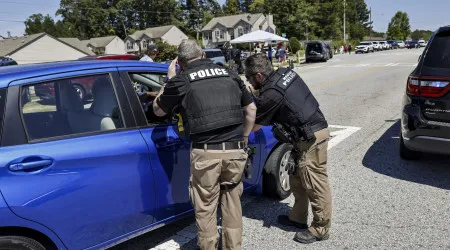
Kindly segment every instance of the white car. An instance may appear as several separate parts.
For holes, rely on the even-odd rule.
[[[382,50],[386,50],[389,49],[389,44],[385,41],[381,41],[379,42],[381,45]]]
[[[398,47],[401,48],[405,48],[405,43],[402,41],[397,41]]]
[[[374,47],[372,42],[367,42],[363,41],[365,42],[360,42],[360,43],[355,49],[355,53],[365,53],[374,52]]]
[[[424,41],[426,40],[419,40],[418,43],[420,47],[424,47],[428,44]]]
[[[379,41],[372,41],[372,45],[374,49],[374,51],[379,51],[380,50],[380,46],[378,42]]]

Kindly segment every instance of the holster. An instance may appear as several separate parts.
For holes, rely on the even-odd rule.
[[[285,129],[283,125],[276,123],[275,123],[272,128],[272,131],[275,138],[279,141],[283,143],[292,143],[294,138],[293,138],[292,134]]]
[[[256,152],[256,148],[254,147],[247,147],[244,149],[248,156],[245,166],[244,171],[244,175],[246,179],[251,179],[252,177],[253,159],[253,157]]]

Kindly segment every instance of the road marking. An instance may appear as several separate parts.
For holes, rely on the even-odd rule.
[[[331,138],[328,143],[328,150],[329,150],[353,134],[361,129],[360,127],[345,126],[333,125],[329,125],[329,128],[340,129],[338,130],[330,132]]]
[[[188,243],[193,240],[197,237],[197,228],[195,222],[179,231],[172,236],[162,241],[162,243],[150,249],[151,250],[178,250]],[[331,132],[330,133],[331,138],[328,143],[328,150],[329,150],[343,141],[354,133],[360,130],[360,127],[345,126],[335,125],[329,125],[329,129],[338,129]],[[243,207],[252,202],[256,197],[251,196],[245,197],[242,201],[242,207]]]

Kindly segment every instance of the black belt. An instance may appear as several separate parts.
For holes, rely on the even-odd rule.
[[[242,141],[234,141],[236,142],[232,142],[212,143],[192,143],[192,148],[199,149],[220,150],[224,150],[243,149],[244,147],[244,142]]]
[[[328,123],[325,121],[323,121],[316,124],[312,125],[311,124],[311,129],[314,133],[319,131],[328,127]]]

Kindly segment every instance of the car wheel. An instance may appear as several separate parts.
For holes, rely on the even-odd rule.
[[[282,200],[288,197],[291,193],[290,187],[289,180],[288,170],[291,164],[295,164],[290,156],[292,147],[292,145],[288,144],[282,144],[277,148],[273,151],[266,163],[264,168],[263,175],[263,190],[264,194],[270,197]]]
[[[46,248],[36,240],[27,237],[17,236],[1,236],[0,239],[0,249],[4,249],[25,250],[46,250]]]
[[[404,143],[403,137],[404,136],[400,135],[400,143],[399,147],[400,155],[401,158],[407,160],[416,160],[420,158],[421,153],[416,151],[411,150],[406,147]]]
[[[75,84],[72,86],[74,87],[76,91],[78,96],[79,96],[80,100],[84,100],[85,98],[86,92],[84,88],[81,85]]]

